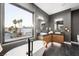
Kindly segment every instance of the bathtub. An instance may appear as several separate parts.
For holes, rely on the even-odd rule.
[[[7,52],[4,56],[29,56],[25,53],[28,51],[28,44],[23,44],[25,45],[22,45],[18,47],[14,48]],[[44,46],[44,42],[40,40],[36,40],[38,41],[34,41],[33,44],[33,56],[42,56],[46,48]]]

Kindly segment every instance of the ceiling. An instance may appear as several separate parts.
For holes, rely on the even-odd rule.
[[[67,9],[71,8],[71,10],[74,10],[79,9],[79,3],[33,3],[37,6],[49,15],[62,11]]]

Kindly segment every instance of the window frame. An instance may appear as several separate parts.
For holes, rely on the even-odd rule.
[[[22,9],[30,13],[32,13],[32,24],[34,25],[34,12],[33,12],[26,8],[18,4],[14,3],[8,3],[10,4],[17,7]],[[25,37],[24,39],[20,39],[11,41],[5,42],[5,40],[4,35],[5,37],[4,33],[5,34],[4,28],[5,30],[5,23],[4,25],[5,20],[4,18],[2,22],[3,24],[3,29],[4,27],[3,31],[2,36],[3,34],[2,44],[4,44],[14,42],[18,41],[25,40]],[[3,18],[5,14],[4,10],[5,12],[5,4],[3,4],[3,11],[4,13]],[[32,36],[35,35],[34,32],[34,27],[32,29]]]

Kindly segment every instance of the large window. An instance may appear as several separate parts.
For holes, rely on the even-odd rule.
[[[30,12],[21,8],[11,4],[5,4],[5,36],[4,41],[7,42],[11,41],[18,40],[18,38],[27,37],[28,36],[32,36],[32,32],[33,20],[32,21],[33,17],[33,14]]]

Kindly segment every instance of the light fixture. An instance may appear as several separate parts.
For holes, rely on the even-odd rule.
[[[44,21],[44,18],[42,16],[38,16],[38,19],[42,21]]]
[[[43,21],[42,20],[41,25],[46,23],[44,22],[46,21]]]
[[[65,27],[65,31],[69,32],[70,31],[69,28]]]

